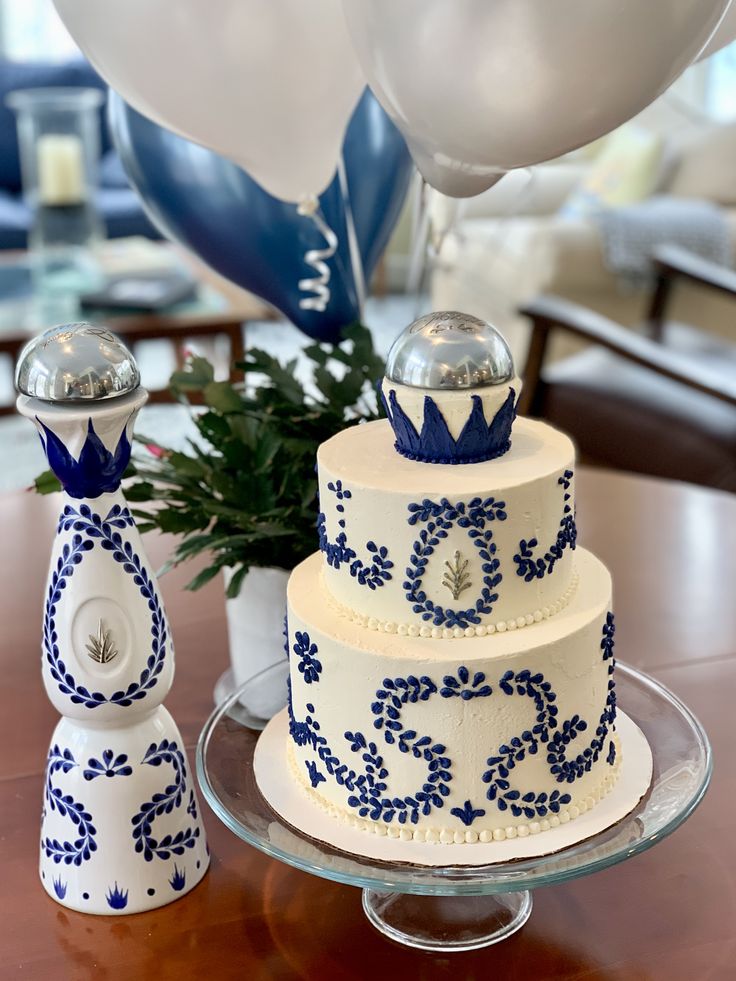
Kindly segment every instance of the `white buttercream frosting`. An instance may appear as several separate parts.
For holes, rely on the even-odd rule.
[[[410,521],[417,505],[425,501],[453,506],[480,499],[492,517],[483,528],[490,536],[501,581],[487,591],[496,598],[477,612],[477,602],[483,595],[486,561],[460,520],[432,548],[422,572],[420,590],[435,608],[462,610],[476,608],[473,617],[461,619],[461,629],[517,624],[541,610],[545,619],[569,598],[574,576],[574,551],[567,546],[553,564],[552,571],[528,581],[520,575],[514,556],[520,553],[520,544],[535,539],[534,558],[544,557],[556,542],[566,506],[574,513],[574,477],[566,488],[560,481],[574,466],[574,446],[568,437],[543,423],[520,418],[514,424],[511,449],[503,457],[483,463],[456,466],[410,461],[395,452],[393,433],[387,420],[349,428],[319,447],[318,466],[324,540],[339,543],[341,533],[354,558],[330,563],[325,552],[324,571],[327,588],[341,607],[369,620],[423,627],[455,628],[457,623],[427,614],[426,603],[418,613],[405,585],[424,532],[432,519]],[[368,570],[376,559],[371,547],[386,548],[390,577],[372,576],[372,585],[356,574],[356,562]],[[446,578],[448,563],[456,568],[464,565],[465,585],[456,600]]]
[[[567,607],[555,616],[520,630],[466,638],[461,646],[448,639],[370,631],[337,613],[320,580],[321,557],[315,554],[295,569],[288,587],[288,631],[295,766],[300,778],[331,812],[381,833],[401,835],[403,830],[414,840],[464,842],[502,840],[509,834],[536,834],[558,821],[563,824],[590,807],[613,785],[620,761],[609,725],[598,752],[585,754],[597,734],[607,702],[612,662],[602,645],[611,599],[611,579],[605,567],[588,552],[578,550],[580,583]],[[444,786],[440,802],[402,825],[397,810],[388,821],[386,801],[414,799],[437,778]],[[559,782],[548,757],[555,732],[566,733],[565,758],[591,760],[572,782]],[[534,814],[515,814],[487,796],[492,782],[507,779],[506,789],[534,796]],[[367,773],[382,784],[375,798],[384,801],[380,815],[353,805]],[[542,701],[546,728],[553,711],[556,722],[531,753],[528,736],[541,716],[535,693]],[[505,775],[492,760],[507,756],[516,739],[525,752]],[[571,795],[555,811],[545,806],[556,794]],[[403,699],[407,684],[417,697]]]

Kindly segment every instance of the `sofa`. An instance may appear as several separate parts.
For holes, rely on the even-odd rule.
[[[23,199],[15,114],[5,104],[6,94],[17,89],[51,87],[93,87],[106,92],[106,85],[89,64],[80,58],[66,63],[22,63],[0,60],[0,249],[21,249],[26,247],[31,215]],[[103,108],[100,113],[100,184],[97,196],[98,207],[110,239],[137,235],[152,238],[161,237],[147,217],[136,194],[129,186],[119,159],[112,146]]]
[[[576,187],[580,187],[606,145],[604,140],[594,146],[526,171],[513,172],[484,194],[464,202],[455,202],[433,193],[430,205],[430,286],[432,309],[465,309],[494,322],[506,334],[518,364],[523,366],[529,339],[529,324],[517,314],[518,309],[540,292],[554,294],[595,311],[622,325],[633,326],[644,320],[650,290],[647,282],[636,286],[623,282],[606,264],[599,225],[593,217],[564,214],[564,204]],[[716,125],[664,97],[628,125],[659,135],[664,149],[652,193],[714,202],[722,211],[731,244],[736,238],[736,126]],[[694,285],[679,285],[670,312],[673,319],[701,326],[723,336],[732,337],[733,305],[724,297],[705,292]],[[552,361],[579,349],[580,341],[556,336],[550,356]]]

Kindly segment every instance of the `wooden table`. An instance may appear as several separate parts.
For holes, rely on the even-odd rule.
[[[0,727],[2,805],[0,827],[0,978],[118,981],[309,979],[391,981],[398,979],[530,979],[691,981],[736,978],[736,738],[736,497],[687,486],[616,474],[580,470],[578,490],[580,538],[608,564],[614,574],[618,656],[653,674],[683,697],[704,723],[714,746],[716,776],[703,805],[677,833],[639,857],[595,875],[535,892],[535,911],[521,932],[495,948],[447,957],[411,951],[392,944],[369,926],[360,909],[360,892],[287,868],[240,842],[208,811],[206,818],[213,859],[208,877],[190,894],[161,911],[119,918],[93,917],[64,910],[43,893],[36,872],[43,764],[56,715],[44,697],[40,679],[39,644],[42,590],[57,501],[17,493],[0,500],[0,534],[6,558],[0,569],[2,608]],[[212,686],[227,661],[223,598],[216,582],[196,595],[179,591],[188,573],[179,570],[162,581],[177,646],[177,678],[168,701],[191,751],[211,707]],[[149,537],[149,551],[155,563],[166,554],[167,541]]]

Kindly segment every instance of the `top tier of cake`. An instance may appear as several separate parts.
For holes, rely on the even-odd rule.
[[[573,556],[576,538],[574,515],[574,448],[567,436],[540,422],[519,418],[514,423],[510,450],[494,460],[458,466],[417,462],[395,452],[395,436],[387,420],[347,428],[319,448],[318,459],[320,498],[319,539],[323,557],[323,581],[338,611],[369,628],[421,637],[465,637],[514,630],[553,616],[571,599],[576,583]]]

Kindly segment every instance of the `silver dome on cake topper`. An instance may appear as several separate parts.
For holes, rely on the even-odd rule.
[[[123,342],[106,328],[86,323],[75,323],[51,328],[31,341],[22,352],[17,365],[15,379],[16,388],[24,395],[54,403],[75,403],[116,398],[129,394],[140,387],[140,374],[132,354]]]
[[[388,380],[404,386],[434,390],[468,389],[506,384],[515,376],[513,359],[507,343],[499,331],[490,324],[475,317],[457,312],[438,312],[419,318],[402,332],[391,347],[387,360],[386,375]]]

